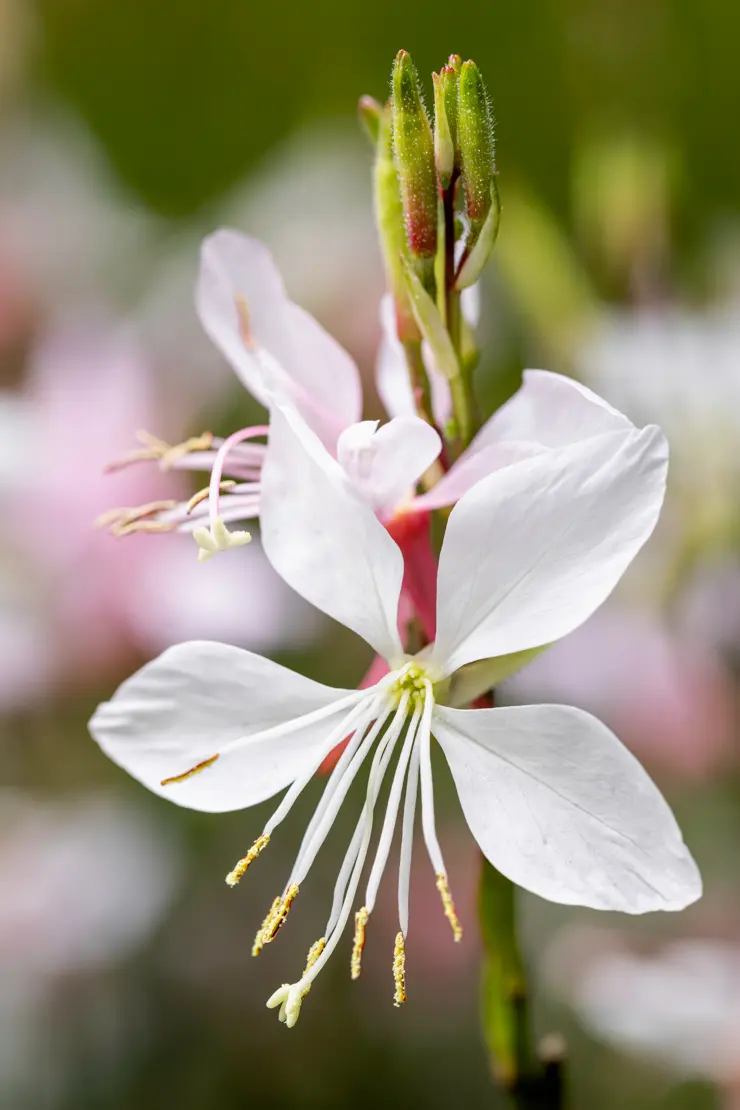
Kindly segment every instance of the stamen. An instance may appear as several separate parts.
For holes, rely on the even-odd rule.
[[[226,877],[226,883],[233,888],[237,885],[251,864],[261,853],[270,841],[269,835],[262,834],[256,840],[245,856],[241,858],[232,870]]]
[[[362,954],[365,944],[366,928],[369,918],[369,913],[366,907],[363,906],[359,911],[355,913],[355,929],[353,947],[351,959],[351,979],[356,980],[360,977]]]
[[[463,931],[455,907],[451,894],[447,877],[445,873],[439,872],[436,876],[436,885],[441,897],[445,915],[449,921],[454,935],[454,939],[456,943],[462,939]]]
[[[120,458],[106,465],[105,472],[111,473],[140,461],[158,461],[162,470],[169,470],[190,453],[211,449],[213,442],[213,433],[206,432],[177,444],[171,445],[146,431],[141,429],[135,436],[143,446],[128,452]]]
[[[174,509],[178,503],[169,498],[168,500],[157,500],[138,506],[111,509],[99,515],[94,522],[94,526],[99,529],[110,528],[112,534],[116,536],[126,534],[130,531],[137,530],[132,526],[137,526],[140,530],[144,530],[144,524],[160,524],[160,522],[152,521],[147,521],[143,519],[157,513]]]
[[[280,901],[279,905],[263,928],[262,941],[262,945],[272,942],[287,918],[289,912],[292,904],[299,891],[298,885],[294,883],[288,887],[285,895]]]
[[[405,944],[403,932],[398,931],[395,941],[393,964],[393,976],[395,985],[394,1002],[394,1006],[398,1008],[407,1001],[406,985],[405,952]]]
[[[206,500],[209,496],[210,488],[207,486],[195,493],[187,503],[185,513],[190,514],[197,505]],[[237,484],[235,480],[231,479],[221,481],[219,489],[221,493],[233,488]]]
[[[265,943],[264,936],[278,912],[282,903],[282,898],[279,894],[274,900],[269,910],[255,936],[251,953],[253,957],[258,956],[261,952]]]
[[[399,923],[404,936],[408,934],[409,916],[409,897],[414,827],[419,781],[419,743],[415,743],[406,782],[406,788],[403,813],[398,885],[398,897]]]
[[[166,786],[183,782],[196,775],[201,773],[213,764],[218,760],[220,753],[216,753],[215,755],[197,764],[188,770],[180,774],[166,778],[160,782],[160,786]]]
[[[235,305],[237,314],[239,333],[242,342],[247,350],[253,352],[257,350],[257,345],[251,327],[251,322],[247,298],[242,294],[238,294],[235,298]]]

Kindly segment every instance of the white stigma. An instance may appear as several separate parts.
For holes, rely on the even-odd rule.
[[[226,526],[222,518],[217,517],[213,522],[210,528],[198,528],[193,531],[193,536],[198,547],[198,562],[203,562],[218,553],[233,547],[241,546],[251,542],[251,534],[247,531],[240,530],[230,531]]]

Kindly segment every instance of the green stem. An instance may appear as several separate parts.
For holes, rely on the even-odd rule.
[[[407,340],[403,344],[405,354],[417,410],[422,418],[432,425],[434,424],[430,385],[422,355],[421,340]]]
[[[483,859],[479,895],[479,911],[484,951],[482,990],[482,1013],[484,1033],[494,1079],[506,1092],[511,1110],[563,1110],[562,1054],[546,1047],[540,1057],[535,1053],[532,1042],[529,998],[525,965],[518,942],[518,925],[515,886]]]
[[[460,368],[458,376],[450,381],[450,387],[456,435],[454,444],[449,445],[454,456],[458,455],[468,446],[479,426],[476,402],[472,386],[472,366],[475,360],[469,361],[463,348],[463,323],[459,293],[455,288],[455,222],[454,201],[458,175],[456,170],[443,196],[445,267],[444,271],[444,318]]]

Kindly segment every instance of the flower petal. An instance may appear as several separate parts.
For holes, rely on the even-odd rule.
[[[485,710],[457,710],[436,706],[433,730],[447,757],[466,819],[484,854],[498,870],[522,887],[554,902],[632,913],[683,909],[701,895],[701,878],[667,803],[640,764],[606,727],[586,712],[561,706],[549,705]]]
[[[378,513],[392,513],[438,456],[442,446],[438,433],[424,420],[414,417],[396,417],[378,429],[378,421],[363,421],[352,425],[340,435],[337,447],[337,458],[354,486]]]
[[[348,354],[309,314],[288,299],[280,276],[267,248],[257,240],[229,229],[221,229],[204,240],[196,296],[197,309],[204,328],[234,367],[246,388],[264,404],[269,404],[269,389],[280,386],[331,450],[341,429],[360,418],[361,392],[358,368]],[[271,381],[264,379],[267,370]]]
[[[512,441],[528,441],[546,447],[559,447],[594,436],[621,430],[626,432],[634,427],[628,418],[580,383],[566,376],[540,370],[525,370],[523,382],[516,394],[489,419],[478,434],[468,450],[471,454],[491,444]]]
[[[344,471],[322,446],[297,413],[286,406],[275,406],[271,415],[270,445],[262,473],[261,523],[263,548],[274,567],[289,585],[319,609],[359,634],[389,662],[403,655],[397,628],[398,603],[403,575],[403,559],[400,551],[370,507],[352,489]]]
[[[212,812],[245,808],[272,796],[320,761],[331,733],[351,709],[352,692],[330,688],[307,679],[271,661],[241,649],[206,641],[195,641],[170,648],[122,684],[109,702],[99,705],[90,723],[90,732],[108,756],[154,792],[182,806]],[[179,781],[163,786],[163,780],[181,777],[200,765],[202,769]],[[314,713],[318,719],[308,717],[302,725],[299,718]]]
[[[478,482],[452,509],[439,562],[437,637],[432,659],[448,674],[474,660],[513,653],[555,641],[581,624],[607,597],[656,524],[664,496],[668,447],[658,427],[650,426],[640,431],[616,432],[597,436],[506,467]]]

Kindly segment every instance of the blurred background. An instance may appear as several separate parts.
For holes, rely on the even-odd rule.
[[[669,498],[659,531],[617,593],[593,619],[500,692],[507,700],[562,700],[597,712],[640,757],[669,797],[706,877],[706,898],[683,916],[627,921],[522,898],[539,1033],[561,1030],[569,1041],[575,1110],[729,1110],[740,1106],[740,779],[737,766],[740,674],[740,152],[738,142],[740,8],[723,0],[530,0],[525,4],[429,0],[260,4],[233,0],[0,0],[0,783],[0,1106],[5,1110],[226,1110],[358,1106],[497,1106],[478,1029],[478,956],[475,921],[476,854],[448,782],[437,818],[467,938],[453,947],[421,852],[412,897],[408,1007],[394,1011],[389,969],[395,927],[393,878],[383,885],[359,983],[351,983],[341,956],[331,961],[292,1034],[263,1009],[265,997],[301,965],[331,892],[346,826],[330,842],[280,943],[252,962],[251,939],[293,858],[315,788],[243,886],[229,891],[222,878],[261,829],[262,811],[216,817],[183,811],[151,796],[106,760],[85,732],[90,712],[132,669],[174,641],[206,636],[264,651],[322,681],[352,686],[369,663],[362,646],[308,609],[275,578],[254,543],[198,568],[189,536],[109,537],[91,528],[103,509],[187,493],[178,476],[137,467],[104,477],[103,465],[132,447],[140,427],[173,442],[208,428],[219,434],[246,423],[251,403],[199,329],[191,300],[200,238],[219,224],[229,223],[268,241],[290,292],[348,347],[364,371],[370,412],[382,275],[371,216],[370,152],[354,119],[359,94],[384,95],[395,50],[408,48],[425,78],[454,50],[480,63],[495,102],[503,217],[501,238],[483,290],[479,386],[489,410],[516,389],[525,365],[573,373],[639,422],[662,422],[673,447]]]

